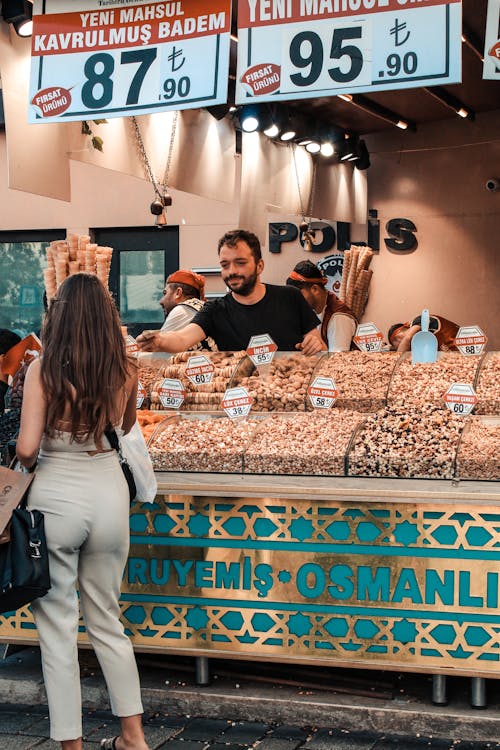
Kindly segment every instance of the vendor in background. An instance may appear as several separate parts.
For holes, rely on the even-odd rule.
[[[459,325],[440,316],[436,315],[430,315],[429,331],[436,336],[438,343],[438,349],[441,351],[459,351],[455,345],[455,340],[459,329]],[[414,335],[421,330],[421,315],[406,323],[397,323],[391,326],[388,332],[388,338],[391,348],[401,352],[410,351],[411,347],[411,341]]]
[[[222,278],[229,290],[226,296],[209,301],[195,316],[193,321],[179,331],[145,331],[136,340],[143,351],[184,352],[208,336],[213,337],[220,351],[237,351],[246,349],[252,336],[269,333],[279,350],[289,351],[297,349],[310,356],[326,348],[317,329],[319,320],[300,293],[291,287],[265,284],[259,280],[264,267],[259,239],[253,233],[238,229],[227,233],[219,240],[218,251]]]
[[[180,269],[168,276],[163,291],[163,295],[160,300],[160,304],[164,311],[166,318],[160,330],[164,331],[176,331],[182,329],[192,321],[195,316],[203,307],[205,303],[205,277],[190,270]],[[204,349],[213,350],[217,348],[212,339],[207,338],[200,342],[199,347]]]
[[[338,299],[334,293],[326,289],[327,279],[323,272],[313,263],[309,260],[298,262],[287,279],[286,283],[299,289],[306,300],[318,316],[321,322],[319,329],[323,340],[328,347],[329,352],[350,351],[352,341],[357,325],[357,320],[349,307]]]
[[[4,413],[5,407],[5,395],[9,387],[8,375],[3,372],[2,365],[4,359],[7,352],[21,340],[20,336],[8,329],[0,329],[0,415]]]

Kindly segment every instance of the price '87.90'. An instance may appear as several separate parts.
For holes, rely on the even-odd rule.
[[[322,73],[325,55],[323,41],[320,35],[313,31],[302,31],[292,38],[289,49],[290,62],[297,68],[303,69],[305,72],[291,73],[290,78],[295,86],[305,87],[316,83]],[[338,66],[328,68],[327,72],[334,83],[347,83],[355,80],[361,73],[364,62],[363,52],[358,46],[344,42],[362,38],[362,27],[344,27],[333,29],[330,47],[329,60],[342,60],[343,70]],[[402,70],[407,76],[416,73],[418,61],[416,52],[409,51],[402,56],[396,53],[389,54],[386,60],[386,74],[391,77],[398,76]],[[350,66],[345,70],[347,58]]]
[[[112,78],[115,68],[115,61],[112,55],[105,53],[96,53],[87,59],[84,66],[84,72],[86,80],[82,88],[81,96],[83,105],[89,109],[98,109],[108,106],[113,100],[113,82]],[[148,71],[157,57],[157,48],[125,50],[120,54],[120,65],[138,64],[138,67],[130,83],[125,104],[134,106],[138,103],[142,86]],[[189,77],[183,76],[177,81],[172,78],[167,78],[163,83],[163,98],[168,100],[177,96],[183,99],[189,95],[191,84]]]

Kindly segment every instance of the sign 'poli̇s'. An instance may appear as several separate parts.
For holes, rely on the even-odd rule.
[[[338,0],[238,0],[238,59],[236,102],[282,100],[425,86],[457,82],[461,80],[461,0]]]
[[[35,0],[33,12],[32,60],[31,64],[29,122],[34,123],[61,120],[86,120],[201,107],[224,103],[227,97],[231,16],[229,0],[182,0],[175,2],[120,0]]]

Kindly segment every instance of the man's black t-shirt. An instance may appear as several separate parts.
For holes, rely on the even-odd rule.
[[[268,333],[281,351],[295,351],[296,344],[301,342],[305,334],[317,327],[320,321],[299,290],[291,286],[278,286],[266,284],[266,292],[263,298],[255,304],[247,305],[237,303],[230,292],[222,298],[207,302],[202,310],[197,313],[192,322],[200,326],[207,336],[212,336],[220,351],[234,351],[246,349],[252,336]]]

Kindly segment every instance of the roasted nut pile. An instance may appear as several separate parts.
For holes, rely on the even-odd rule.
[[[312,373],[318,362],[318,356],[308,357],[298,353],[281,356],[276,356],[271,364],[258,368],[257,372],[247,377],[238,378],[238,384],[246,388],[253,399],[252,410],[260,412],[265,411],[305,411],[305,401],[307,389]]]
[[[500,424],[491,424],[476,416],[470,416],[463,434],[458,453],[456,471],[457,478],[464,479],[500,480]]]
[[[389,384],[395,366],[400,356],[397,352],[369,353],[352,351],[335,353],[322,357],[313,376],[333,377],[339,395],[334,406],[366,412],[374,412],[385,406]],[[313,407],[308,402],[308,409]]]
[[[388,405],[397,405],[407,407],[431,403],[442,404],[444,394],[452,384],[457,382],[474,384],[480,356],[464,356],[460,353],[442,352],[435,363],[419,363],[412,365],[411,356],[405,357],[398,362],[389,386]]]
[[[158,378],[161,365],[153,366],[155,365],[140,365],[138,369],[138,377],[139,381],[145,389],[147,395],[150,396],[151,389],[153,384]]]
[[[402,409],[390,407],[368,418],[357,434],[349,454],[348,471],[350,476],[398,477],[407,478],[437,478],[448,479],[453,478],[455,458],[461,433],[465,423],[465,419],[452,414],[445,406],[431,405],[422,405],[416,408]]]
[[[485,358],[481,366],[476,391],[479,401],[475,408],[475,413],[480,414],[485,414],[500,415],[500,352],[491,352]]]
[[[138,422],[145,440],[147,442],[160,422],[166,418],[164,413],[145,409],[137,410],[137,420]]]
[[[149,447],[149,451],[155,470],[201,472],[242,472],[242,461],[243,453],[257,425],[257,420],[246,419],[232,420],[226,417],[217,417],[205,419],[172,417],[156,436]]]
[[[246,352],[242,351],[234,352],[211,352],[189,351],[176,354],[169,360],[168,364],[162,366],[155,381],[152,386],[151,395],[151,408],[156,409],[164,409],[159,397],[158,390],[164,378],[178,379],[182,382],[186,395],[181,409],[192,411],[202,410],[206,411],[221,410],[221,403],[223,395],[228,386],[233,375],[242,359],[246,358]],[[216,368],[210,383],[204,383],[197,385],[193,384],[186,374],[188,359],[201,354],[205,355]],[[253,369],[252,363],[248,360],[249,370]]]
[[[351,435],[362,417],[359,413],[347,410],[334,409],[310,414],[296,414],[285,417],[277,414],[268,417],[256,432],[244,456],[244,471],[248,473],[324,475],[332,475],[343,476],[345,455]]]

